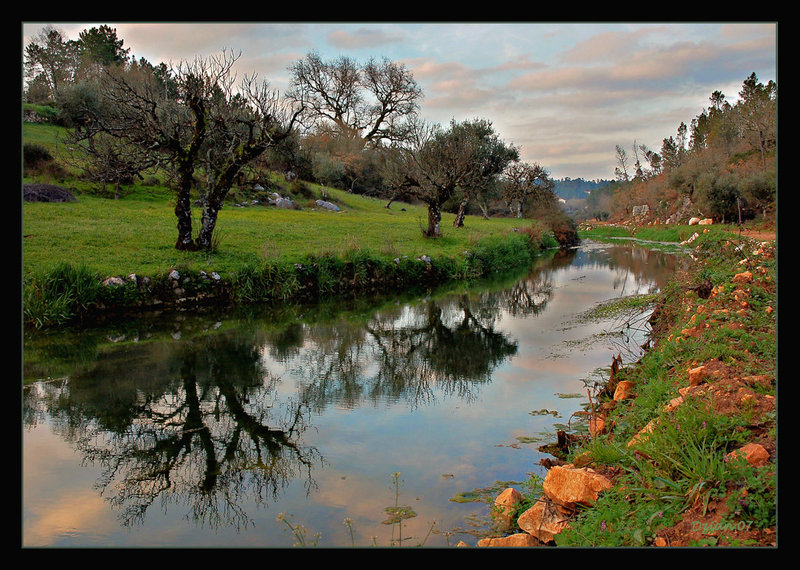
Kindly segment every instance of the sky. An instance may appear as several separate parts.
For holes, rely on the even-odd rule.
[[[616,144],[629,150],[635,143],[659,152],[663,139],[676,134],[681,121],[687,124],[709,106],[711,92],[720,91],[734,104],[744,81],[754,71],[761,82],[777,81],[777,22],[594,22],[272,22],[163,22],[24,22],[22,23],[23,48],[47,23],[61,30],[72,40],[83,30],[106,24],[115,29],[132,56],[157,64],[218,55],[225,49],[241,54],[236,66],[237,76],[255,75],[283,93],[289,84],[288,67],[314,50],[326,61],[345,55],[359,62],[385,58],[405,65],[424,92],[420,113],[425,120],[442,124],[478,118],[490,120],[501,139],[519,148],[522,161],[543,165],[553,178],[614,179]]]

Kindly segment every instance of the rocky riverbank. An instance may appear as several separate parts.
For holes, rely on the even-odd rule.
[[[532,497],[509,487],[497,496],[491,512],[497,525],[497,537],[478,540],[477,546],[757,546],[776,547],[777,377],[776,316],[776,244],[772,241],[760,242],[747,239],[699,239],[691,255],[698,261],[687,275],[677,275],[672,286],[664,292],[651,318],[652,330],[649,348],[639,362],[621,369],[615,357],[607,383],[596,395],[588,411],[588,435],[558,434],[562,458],[542,460],[549,470]]]

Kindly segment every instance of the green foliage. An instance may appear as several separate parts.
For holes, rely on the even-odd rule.
[[[711,240],[720,243],[731,238],[737,228],[727,225],[715,224],[710,226],[704,226],[701,235],[698,231],[698,226],[680,225],[660,225],[637,227],[631,227],[620,225],[600,225],[596,226],[590,225],[580,230],[579,234],[583,237],[598,239],[608,239],[634,237],[638,240],[654,242],[661,242],[673,244],[678,244],[688,239],[695,233],[699,233],[699,240],[691,245],[696,246],[703,242]]]
[[[609,225],[603,225],[601,226],[593,226],[588,229],[581,230],[580,235],[584,237],[612,238],[619,237],[632,237],[633,235],[631,230],[623,226]]]
[[[753,528],[767,528],[776,525],[777,513],[776,480],[774,476],[774,466],[755,467],[749,464],[741,457],[729,463],[728,480],[729,486],[737,491],[729,495],[727,505],[730,509],[729,520],[738,519],[752,522]]]
[[[204,293],[215,295],[222,302],[253,303],[262,301],[330,298],[343,295],[360,295],[437,285],[457,280],[470,281],[530,265],[537,250],[525,234],[510,233],[479,240],[468,254],[411,257],[404,255],[391,259],[379,253],[353,245],[342,251],[292,258],[283,256],[267,259],[249,258],[234,265],[219,285],[202,277],[191,257],[198,263],[208,254],[189,256],[166,266],[177,269],[181,275],[188,278],[182,285],[189,296]],[[54,270],[41,269],[26,279],[25,322],[37,326],[59,325],[79,317],[97,307],[123,307],[140,301],[146,295],[169,300],[174,294],[163,265],[156,264],[151,287],[145,294],[131,280],[117,286],[101,286],[101,275],[87,269],[76,271],[69,264],[58,264]]]
[[[699,204],[702,209],[716,219],[726,221],[736,220],[742,195],[739,185],[739,178],[731,175],[721,175],[715,172],[708,172],[701,175],[698,181],[697,189],[700,193],[701,199]]]
[[[25,234],[32,237],[25,242],[25,268],[47,268],[66,253],[72,263],[90,265],[101,273],[112,274],[138,273],[151,275],[182,260],[197,269],[215,270],[221,273],[231,271],[263,254],[268,244],[270,256],[300,261],[307,256],[325,252],[342,253],[354,247],[390,258],[401,256],[454,257],[469,248],[470,243],[507,230],[518,224],[516,220],[468,217],[465,227],[449,231],[442,239],[426,240],[418,235],[419,222],[426,217],[425,209],[416,205],[395,202],[391,209],[385,207],[385,201],[328,188],[326,197],[344,210],[336,215],[306,206],[291,211],[261,206],[238,208],[228,201],[220,214],[220,227],[224,228],[225,238],[217,252],[206,254],[188,252],[180,256],[173,250],[175,217],[172,191],[151,174],[142,183],[129,185],[121,200],[96,199],[90,196],[90,184],[71,179],[69,187],[80,199],[72,204],[24,204]],[[43,147],[58,160],[59,141],[66,129],[49,125],[25,123],[23,140]],[[284,180],[281,192],[310,199],[321,196],[318,186],[302,182],[288,186]],[[266,202],[267,192],[253,193],[246,198]],[[442,226],[452,225],[452,215],[446,214]],[[276,184],[268,181],[267,186],[273,189]]]
[[[52,156],[59,157],[61,148],[59,141],[67,134],[67,130],[63,127],[55,125],[43,123],[33,123],[25,122],[23,125],[23,147],[26,143],[44,147]]]
[[[98,28],[94,27],[90,29],[80,32],[78,43],[80,53],[92,61],[105,66],[124,62],[128,57],[130,50],[122,47],[125,42],[121,39],[117,38],[116,29],[113,29],[106,25],[102,25]]]
[[[59,262],[51,270],[34,272],[26,274],[23,284],[23,322],[38,328],[62,325],[79,318],[99,307],[106,309],[118,307],[129,307],[137,303],[142,297],[135,282],[126,280],[121,284],[105,285],[100,275],[85,266],[74,266],[65,262]]]
[[[248,303],[276,299],[287,299],[297,292],[299,286],[296,273],[288,262],[269,262],[256,265],[244,265],[234,273],[231,279],[231,284],[233,297],[241,302]]]
[[[754,172],[741,176],[739,185],[742,195],[747,203],[751,204],[755,208],[760,209],[763,215],[775,208],[777,199],[777,177],[773,168],[771,170]]]
[[[464,228],[454,228],[435,240],[424,239],[418,228],[428,214],[424,206],[395,202],[391,210],[384,201],[326,187],[325,197],[343,208],[337,214],[316,209],[313,199],[322,196],[320,187],[298,180],[290,182],[269,175],[265,185],[294,197],[298,207],[288,210],[265,206],[235,207],[230,199],[218,216],[225,237],[207,251],[176,251],[175,246],[174,194],[155,173],[148,172],[140,183],[132,183],[114,200],[78,177],[69,180],[69,189],[79,200],[68,203],[23,203],[24,269],[29,275],[48,275],[58,263],[87,268],[99,283],[104,276],[136,274],[153,278],[154,295],[169,295],[165,280],[156,278],[179,266],[182,273],[216,272],[221,275],[225,297],[243,303],[308,296],[330,296],[432,285],[448,281],[477,279],[526,265],[541,249],[557,246],[552,233],[536,222],[516,232],[520,220],[467,216]],[[74,304],[70,297],[32,292],[41,286],[31,277],[24,321],[41,325],[63,323],[99,305],[117,306],[139,301],[139,293],[130,286],[98,289],[90,303]],[[69,132],[62,127],[37,123],[24,123],[23,132],[28,158],[52,156],[54,164],[61,164],[62,138]],[[229,197],[265,202],[270,189],[259,194],[250,188],[233,188]],[[453,214],[445,214],[442,227],[452,227]],[[195,208],[193,226],[200,215]]]
[[[611,439],[596,439],[582,448],[581,452],[590,452],[594,463],[620,466],[626,471],[613,490],[603,494],[595,505],[583,511],[557,539],[559,546],[646,546],[659,528],[673,524],[685,509],[693,505],[707,505],[711,499],[725,497],[730,489],[751,489],[756,493],[752,499],[736,506],[732,516],[742,516],[747,508],[765,527],[774,524],[774,485],[765,480],[765,473],[740,462],[734,463],[726,459],[727,452],[742,441],[742,419],[713,413],[701,402],[689,402],[677,408],[672,417],[658,423],[647,439],[634,450]]]
[[[513,233],[505,236],[492,236],[478,243],[472,252],[470,264],[476,269],[476,274],[483,275],[499,272],[531,262],[531,243],[525,234]]]
[[[774,258],[759,259],[759,265],[767,269],[769,280],[761,279],[747,286],[750,309],[744,313],[715,314],[714,319],[729,319],[743,326],[733,327],[717,326],[702,328],[708,312],[685,311],[695,293],[687,290],[687,284],[709,280],[715,287],[713,302],[727,305],[742,285],[731,282],[734,274],[743,271],[742,261],[755,246],[751,241],[733,239],[730,233],[710,231],[695,242],[694,254],[699,260],[686,275],[678,274],[659,295],[655,333],[656,344],[634,365],[619,370],[616,380],[630,380],[635,384],[636,397],[623,405],[617,404],[606,418],[614,433],[593,438],[573,451],[573,458],[586,453],[595,465],[613,467],[622,472],[611,491],[603,493],[595,505],[582,511],[556,539],[559,546],[648,546],[659,528],[673,525],[688,509],[703,514],[713,501],[725,501],[729,510],[719,525],[721,532],[706,536],[695,545],[740,544],[725,534],[724,528],[772,528],[776,522],[776,485],[774,464],[755,468],[743,458],[731,459],[730,452],[753,440],[753,427],[774,429],[775,413],[755,418],[752,408],[744,404],[731,413],[719,413],[712,404],[713,394],[696,393],[670,412],[664,410],[665,403],[678,396],[678,387],[685,385],[686,364],[716,359],[734,366],[741,375],[766,373],[764,366],[777,361],[774,318],[764,308],[774,305],[774,291],[767,290],[774,281]],[[632,448],[626,443],[650,421],[652,430]],[[703,331],[699,336],[686,336],[681,333],[691,325]],[[753,388],[762,393],[773,395],[774,384]],[[707,302],[695,297],[698,306]]]
[[[643,496],[632,497],[630,491],[616,487],[602,495],[592,507],[585,510],[563,531],[555,537],[557,546],[600,547],[640,547],[648,545],[659,528],[668,526],[674,522],[680,510],[679,503],[668,501],[649,499]]]
[[[56,120],[58,116],[58,112],[57,108],[51,105],[44,105],[28,103],[23,104],[23,110],[25,114],[32,115],[46,122],[52,122]]]
[[[657,298],[657,294],[637,294],[628,296],[612,299],[597,305],[582,315],[583,318],[589,320],[596,320],[607,319],[629,315],[640,314],[651,308]]]
[[[668,421],[660,421],[639,447],[651,460],[641,464],[639,473],[651,478],[658,476],[674,481],[682,490],[683,495],[692,500],[705,488],[709,493],[712,487],[720,487],[726,480],[725,454],[735,445],[743,443],[744,432],[740,429],[745,423],[740,417],[714,413],[706,401],[691,399],[686,401],[674,411]]]
[[[696,230],[694,226],[683,225],[679,226],[661,226],[657,227],[653,226],[638,228],[635,233],[636,238],[642,240],[675,243],[679,243],[686,240],[691,237]]]
[[[328,253],[308,256],[297,261],[278,260],[244,264],[234,273],[231,282],[232,297],[237,301],[249,302],[307,296],[312,298],[377,292],[389,290],[400,290],[421,285],[434,285],[454,280],[473,280],[530,264],[534,258],[526,237],[517,234],[495,236],[479,242],[471,253],[457,257],[415,258],[404,256],[390,260],[371,251],[355,248],[339,253]]]
[[[24,321],[38,327],[64,324],[80,313],[89,309],[96,304],[101,286],[98,276],[84,266],[74,267],[66,262],[57,264],[51,271],[35,273],[26,275],[23,285],[23,315]]]

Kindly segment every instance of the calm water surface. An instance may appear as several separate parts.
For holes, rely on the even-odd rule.
[[[659,290],[682,258],[630,245],[604,245],[588,242],[578,249],[560,253],[516,277],[464,290],[432,293],[424,297],[305,307],[283,307],[221,315],[186,315],[133,320],[87,331],[26,335],[24,351],[23,430],[23,547],[290,547],[299,541],[279,515],[304,532],[306,543],[324,546],[454,545],[460,539],[474,545],[489,511],[485,503],[453,500],[478,490],[522,482],[532,473],[544,474],[539,446],[554,440],[554,430],[577,421],[570,416],[587,402],[586,386],[602,378],[614,355],[635,356],[633,349],[644,341],[641,315],[629,330],[620,316],[602,321],[584,318],[585,312],[607,300]],[[393,524],[388,507],[409,507],[415,516]]]

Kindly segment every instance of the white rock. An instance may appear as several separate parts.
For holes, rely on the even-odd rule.
[[[124,280],[122,278],[118,277],[109,277],[103,281],[103,285],[108,286],[120,286],[125,284]]]

